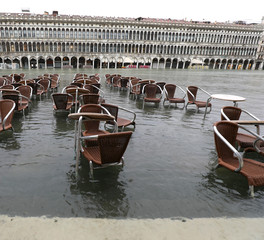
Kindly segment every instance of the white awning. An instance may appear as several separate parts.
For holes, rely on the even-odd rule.
[[[127,57],[125,57],[124,60],[125,63],[133,63],[134,61],[134,59]]]
[[[199,59],[192,59],[191,62],[191,64],[203,64],[203,61]]]

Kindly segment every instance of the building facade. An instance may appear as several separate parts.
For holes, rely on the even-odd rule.
[[[263,62],[264,48],[263,29],[264,24],[256,24],[248,25],[241,22],[236,23],[219,23],[184,21],[165,19],[139,18],[135,19],[129,18],[119,18],[80,16],[57,15],[59,14],[0,13],[0,64],[16,65],[20,68],[61,68],[65,67],[82,68],[105,68],[140,67],[182,69],[194,67],[216,69],[235,69],[239,70],[254,69],[263,70],[264,66]]]

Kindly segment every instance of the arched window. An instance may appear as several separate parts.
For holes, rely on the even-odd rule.
[[[57,44],[58,43],[54,43],[54,47],[53,51],[56,52],[58,51]]]
[[[57,38],[57,31],[55,27],[53,30],[53,37],[56,38]]]
[[[97,44],[95,42],[94,47],[94,52],[97,52]]]
[[[61,36],[63,40],[65,37],[65,29],[61,29]]]
[[[78,38],[81,39],[82,37],[82,33],[80,29],[79,28],[78,34]]]
[[[27,52],[28,48],[27,50],[27,43],[24,43],[23,46],[23,52]]]
[[[113,39],[117,39],[117,34],[116,29],[113,33]]]
[[[53,34],[53,32],[51,28],[49,30],[49,38],[52,38]]]

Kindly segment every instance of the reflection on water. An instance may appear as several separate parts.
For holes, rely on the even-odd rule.
[[[244,177],[222,168],[214,169],[217,157],[215,150],[212,125],[219,120],[221,107],[230,103],[212,100],[213,110],[203,119],[203,110],[196,114],[196,109],[183,110],[173,107],[164,107],[161,102],[159,107],[149,104],[143,105],[142,99],[134,99],[130,97],[128,92],[110,88],[103,83],[102,88],[105,93],[106,102],[119,105],[125,108],[135,111],[137,115],[136,128],[125,154],[125,168],[112,168],[95,170],[94,181],[89,178],[87,162],[83,159],[79,174],[81,179],[75,180],[74,125],[74,121],[66,118],[66,114],[54,114],[50,94],[40,99],[33,99],[30,110],[24,115],[16,114],[13,121],[14,132],[0,133],[0,214],[35,216],[43,215],[52,216],[119,217],[157,218],[182,216],[187,217],[243,216],[251,217],[263,216],[262,209],[264,202],[264,187],[256,188],[256,199],[249,198],[247,181]],[[200,71],[132,69],[85,69],[78,71],[90,74],[99,73],[104,82],[104,73],[118,73],[128,76],[137,76],[143,79],[151,79],[177,84],[183,88],[189,85],[197,85],[212,93],[225,93],[239,95],[248,99],[238,105],[248,110],[261,119],[264,119],[263,105],[264,103],[263,86],[264,71]],[[60,70],[53,69],[49,71],[61,74],[61,84],[59,90],[70,83],[77,70],[72,69]],[[28,77],[35,77],[49,70],[25,70]],[[10,74],[12,70],[4,70],[1,75]]]
[[[6,131],[2,133],[1,132],[0,139],[0,145],[1,149],[5,149],[5,150],[9,151],[13,150],[18,149],[20,148],[20,144],[19,143],[15,137],[13,132],[9,130],[10,131]]]
[[[86,159],[82,159],[82,166],[79,173],[79,178],[76,182],[75,176],[75,172],[70,172],[68,175],[71,182],[70,190],[72,195],[76,196],[80,195],[84,206],[81,212],[83,212],[84,216],[97,217],[126,217],[128,214],[128,201],[126,197],[125,190],[126,187],[124,182],[119,179],[119,172],[121,171],[121,167],[116,167],[103,169],[99,169],[94,171],[94,181],[89,176],[89,167]],[[81,213],[77,213],[80,215]]]
[[[54,130],[54,134],[59,135],[57,136],[62,136],[70,131],[74,131],[74,127],[75,125],[74,121],[68,118],[67,117],[69,113],[70,112],[62,112],[54,114],[55,125]]]

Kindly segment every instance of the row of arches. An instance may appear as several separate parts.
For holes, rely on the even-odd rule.
[[[153,54],[176,55],[192,55],[225,56],[255,56],[257,52],[257,48],[249,47],[221,47],[209,46],[175,45],[164,45],[160,44],[156,45],[150,44],[131,44],[109,43],[87,43],[59,42],[55,43],[51,42],[8,42],[2,41],[0,44],[0,52],[7,53],[27,52],[54,53],[60,52],[67,53],[118,53],[141,54]]]
[[[201,31],[195,32],[184,30],[180,32],[171,31],[151,30],[110,30],[87,28],[81,28],[77,29],[73,28],[58,28],[54,27],[50,28],[20,27],[0,27],[0,38],[19,38],[58,39],[76,39],[80,40],[84,39],[103,40],[126,40],[149,41],[176,42],[214,43],[223,44],[242,44],[257,45],[260,39],[260,34],[253,32],[248,33],[244,32],[236,31],[230,33],[227,31],[222,30],[220,31],[210,32],[206,29],[198,29]]]
[[[65,68],[63,67],[72,68],[125,68],[132,65],[137,68],[143,67],[154,68],[184,69],[192,67],[193,59],[169,58],[142,58],[120,57],[117,58],[113,57],[91,57],[61,56],[51,57],[53,56],[45,57],[39,57],[33,56],[29,57],[23,56],[25,57],[11,59],[7,57],[3,58],[0,58],[0,64],[17,64],[21,68]],[[224,59],[207,58],[203,59],[199,59],[200,63],[203,68],[214,69],[234,69],[238,70],[255,69],[256,67],[254,60],[250,59]],[[257,68],[259,69],[263,69],[263,65],[258,65]]]

